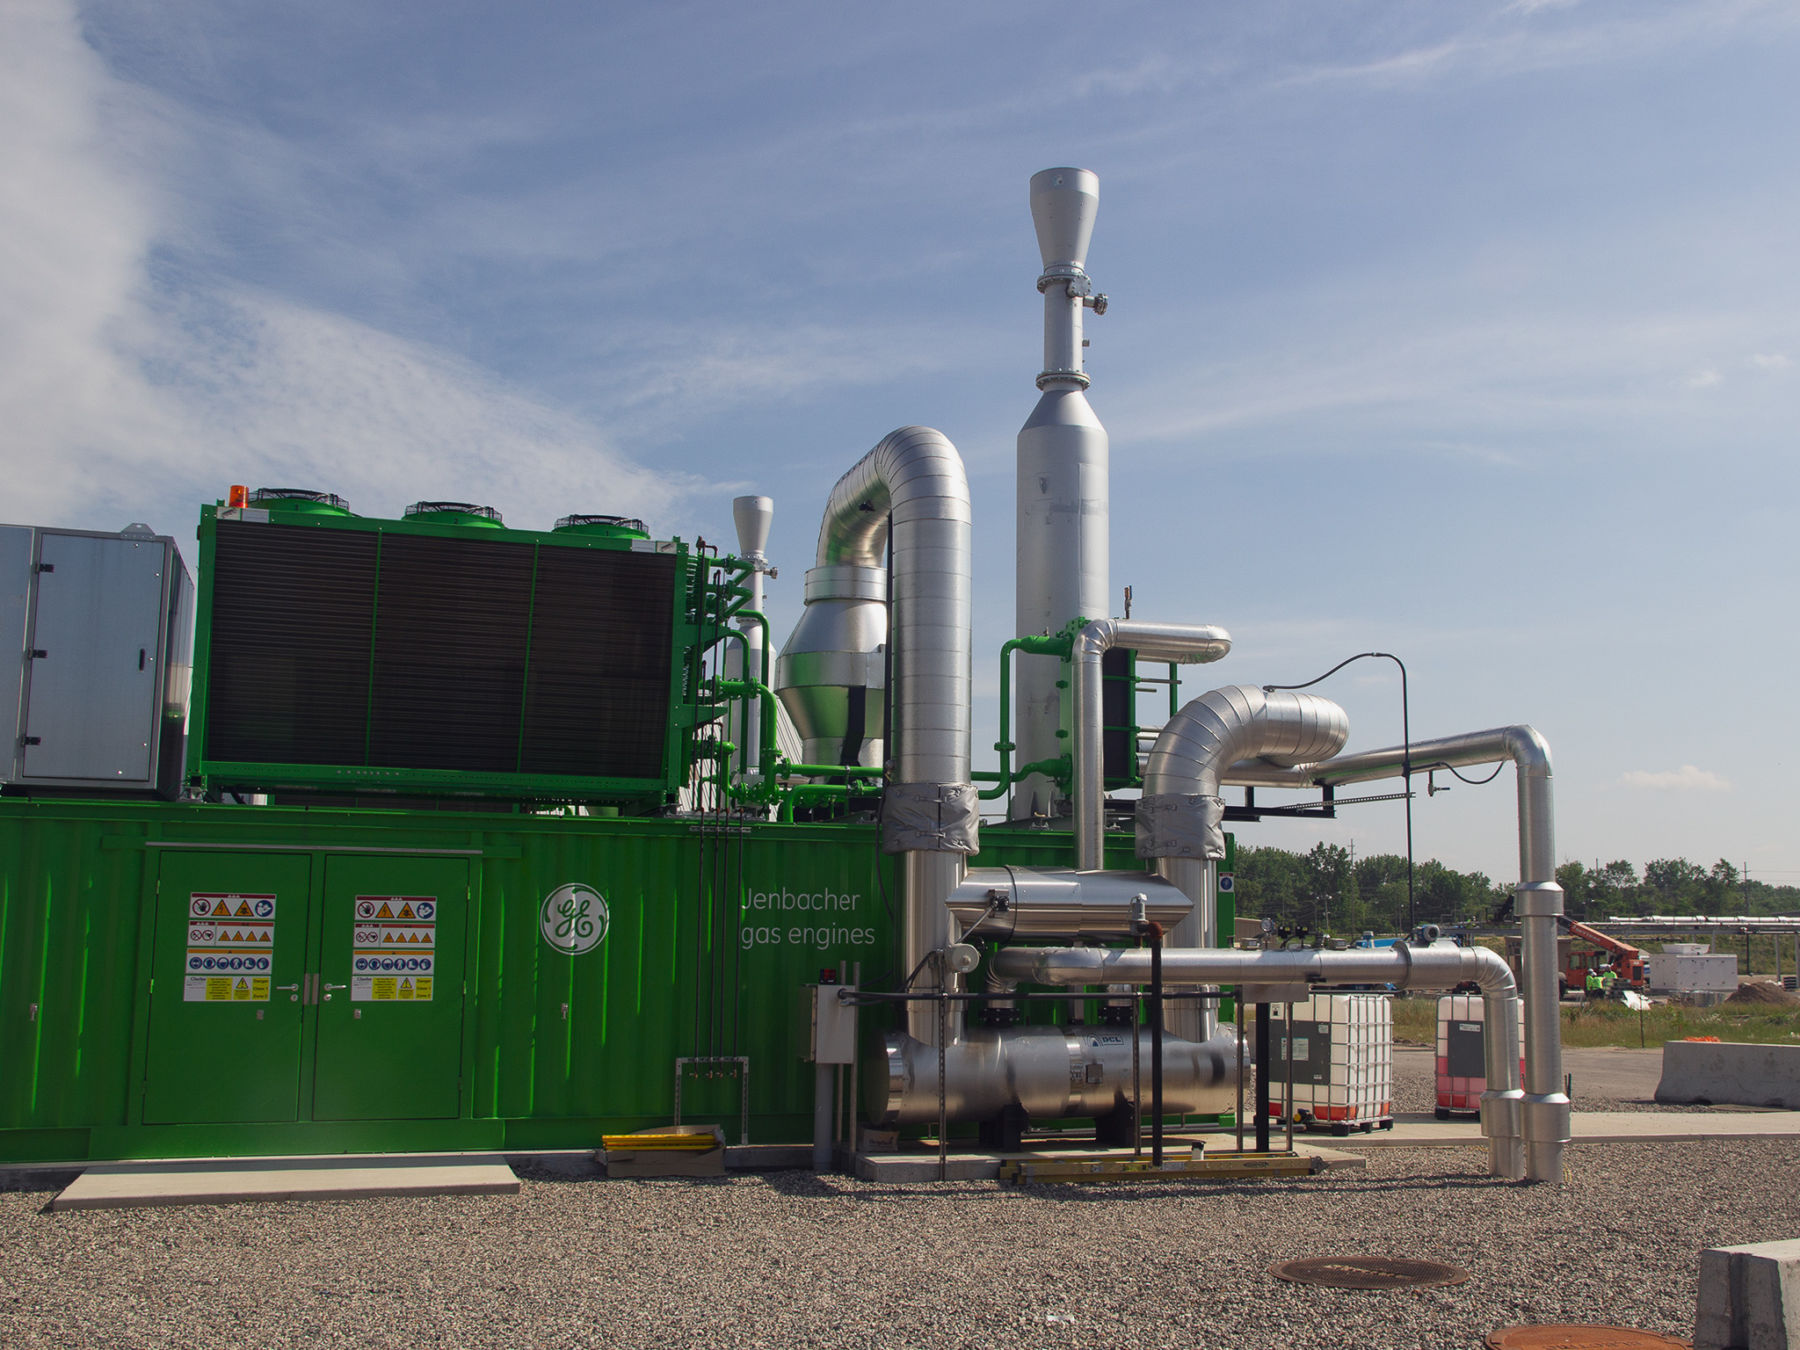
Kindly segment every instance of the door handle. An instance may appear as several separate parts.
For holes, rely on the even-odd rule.
[[[333,984],[328,982],[323,984],[322,988],[325,991],[322,996],[322,1001],[330,1001],[331,997],[331,991],[345,989],[351,987],[347,984]]]
[[[299,1000],[300,983],[293,983],[295,984],[273,986],[274,990],[291,992],[292,997],[289,1001],[298,1002]]]

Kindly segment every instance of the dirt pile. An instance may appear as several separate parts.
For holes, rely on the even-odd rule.
[[[1781,1006],[1800,1006],[1800,997],[1769,980],[1742,984],[1725,1002],[1730,1005]]]

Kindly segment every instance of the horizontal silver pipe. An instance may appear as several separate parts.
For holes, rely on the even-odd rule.
[[[1391,949],[1327,951],[1164,950],[1161,977],[1170,984],[1237,984],[1244,1002],[1299,1001],[1315,986],[1337,984],[1390,984],[1400,988],[1450,988],[1471,981],[1481,988],[1485,1004],[1487,1090],[1482,1095],[1482,1126],[1489,1141],[1491,1174],[1517,1180],[1527,1175],[1525,1150],[1520,1147],[1521,1124],[1532,1117],[1520,1083],[1517,1025],[1518,991],[1511,969],[1496,952],[1441,943],[1422,947],[1399,942]],[[1063,986],[1127,984],[1141,987],[1151,982],[1151,953],[1148,949],[1012,948],[996,953],[991,963],[995,979]]]
[[[947,1118],[952,1121],[990,1120],[1014,1105],[1037,1121],[1107,1116],[1133,1103],[1132,1029],[1076,1025],[1066,1027],[1032,1026],[974,1029],[960,1042],[945,1048],[943,1082]],[[873,1121],[888,1125],[935,1121],[939,1113],[939,1060],[936,1048],[895,1033],[886,1039],[886,1073],[866,1075],[865,1105]],[[1235,1095],[1236,1029],[1202,1045],[1164,1035],[1164,1107],[1167,1112],[1213,1114],[1231,1110]],[[1146,1112],[1148,1108],[1148,1067],[1153,1053],[1150,1031],[1139,1031],[1138,1045]]]
[[[972,868],[946,902],[964,938],[1066,940],[1087,937],[1116,939],[1129,935],[1135,899],[1145,900],[1147,918],[1171,928],[1189,914],[1193,903],[1181,890],[1151,873],[1095,872],[1014,867]]]
[[[1104,866],[1104,805],[1102,657],[1114,647],[1133,650],[1147,659],[1188,664],[1216,662],[1231,650],[1230,635],[1217,626],[1162,624],[1139,620],[1102,619],[1087,623],[1075,638],[1071,654],[1076,737],[1074,772],[1077,868],[1093,871]]]
[[[1543,736],[1529,725],[1514,725],[1334,757],[1325,763],[1286,765],[1242,761],[1232,764],[1223,777],[1225,783],[1300,787],[1341,784],[1404,776],[1438,766],[1463,767],[1511,761],[1516,765],[1520,876],[1514,908],[1521,922],[1521,973],[1524,989],[1527,1091],[1524,1124],[1529,1179],[1560,1181],[1563,1149],[1570,1137],[1570,1104],[1563,1090],[1556,954],[1556,917],[1564,909],[1561,888],[1555,884],[1553,774],[1549,748]]]

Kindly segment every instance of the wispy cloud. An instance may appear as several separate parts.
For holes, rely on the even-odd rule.
[[[1755,353],[1748,358],[1748,364],[1756,369],[1767,372],[1785,371],[1791,367],[1792,360],[1784,353]]]
[[[543,526],[560,510],[625,511],[665,526],[701,480],[645,467],[618,452],[597,427],[515,388],[454,353],[306,303],[171,263],[163,242],[188,237],[171,193],[134,166],[139,148],[119,106],[137,104],[158,138],[172,134],[149,96],[109,75],[78,34],[73,13],[53,0],[30,0],[0,18],[0,119],[13,129],[0,155],[0,233],[13,252],[13,264],[0,269],[0,418],[8,428],[6,518],[49,523],[114,525],[157,513],[164,529],[231,482],[316,486],[340,492],[371,514],[388,514],[421,497],[474,495],[532,517],[516,523]]]
[[[1711,793],[1729,791],[1730,783],[1720,774],[1691,765],[1684,765],[1674,770],[1630,770],[1620,775],[1619,782],[1626,787],[1650,790]]]
[[[1291,71],[1276,81],[1280,85],[1336,84],[1380,88],[1415,86],[1447,78],[1499,78],[1539,71],[1644,60],[1663,52],[1725,36],[1751,24],[1790,27],[1800,19],[1792,7],[1759,0],[1737,0],[1704,6],[1630,7],[1610,15],[1587,17],[1591,10],[1563,14],[1576,8],[1572,0],[1515,0],[1492,17],[1475,17],[1463,31],[1362,60],[1318,63]]]

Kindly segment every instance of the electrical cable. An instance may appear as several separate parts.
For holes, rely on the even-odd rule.
[[[1470,778],[1458,771],[1456,767],[1442,761],[1431,764],[1419,765],[1414,766],[1415,771],[1427,771],[1446,770],[1465,784],[1479,786],[1492,782],[1506,766],[1506,761],[1499,762],[1488,776],[1478,779]]]
[[[1367,658],[1391,659],[1400,669],[1402,684],[1403,744],[1403,770],[1407,863],[1408,932],[1417,927],[1414,876],[1414,855],[1411,775],[1414,770],[1410,754],[1410,724],[1408,678],[1404,662],[1392,653],[1375,651],[1356,654],[1340,662],[1322,675],[1302,684],[1284,686],[1263,685],[1264,693],[1280,690],[1302,690],[1321,682],[1353,662]]]

